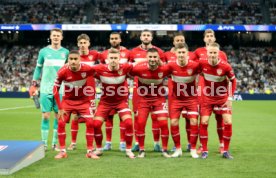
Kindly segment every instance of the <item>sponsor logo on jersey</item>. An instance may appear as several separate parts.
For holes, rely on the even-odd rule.
[[[6,149],[7,147],[8,149],[8,145],[0,145],[0,151],[2,151]]]
[[[68,80],[72,79],[72,76],[70,76],[65,79]]]
[[[119,71],[118,69],[118,74],[121,75],[122,75],[123,72],[121,68]]]
[[[93,60],[93,56],[89,55],[88,58],[89,60]]]
[[[85,78],[86,76],[86,72],[82,72],[84,73],[81,73],[82,78]]]
[[[119,53],[121,54],[121,57],[125,57],[126,54],[123,52]]]
[[[220,75],[222,74],[222,69],[217,69],[217,74]]]
[[[66,57],[65,53],[61,53],[61,57],[64,58]]]
[[[205,68],[202,69],[205,71],[207,71],[207,69]]]
[[[163,72],[159,72],[158,75],[159,78],[162,78],[163,76]]]
[[[147,74],[142,74],[142,76],[147,76]]]
[[[187,71],[188,75],[192,75],[193,71],[193,69],[187,69]]]

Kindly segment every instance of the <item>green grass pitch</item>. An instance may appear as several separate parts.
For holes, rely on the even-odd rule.
[[[134,177],[138,178],[149,177],[157,178],[164,177],[168,178],[199,177],[205,178],[210,177],[222,178],[227,177],[246,177],[250,178],[255,177],[259,178],[276,176],[276,110],[276,101],[236,101],[233,105],[233,135],[231,145],[231,152],[234,156],[234,160],[228,160],[222,159],[218,152],[218,139],[216,134],[215,119],[211,118],[209,129],[209,156],[207,160],[196,159],[192,159],[186,151],[181,158],[173,159],[165,159],[158,153],[152,152],[153,146],[150,119],[147,126],[146,145],[147,154],[146,158],[133,160],[126,158],[124,154],[118,150],[119,144],[119,136],[118,117],[115,118],[113,133],[113,150],[104,153],[100,160],[87,159],[85,156],[85,129],[84,124],[80,125],[80,131],[78,137],[78,149],[75,151],[68,151],[68,158],[63,160],[55,160],[54,157],[57,152],[51,151],[46,152],[46,157],[40,161],[11,175],[6,177],[16,177],[52,178],[65,178],[69,177],[76,178],[92,177],[111,178],[116,177],[120,178],[125,177],[129,178]],[[40,111],[32,107],[33,101],[29,99],[0,99],[0,140],[40,140],[40,126],[41,116]],[[184,128],[184,121],[181,119],[181,138],[183,150],[186,146],[186,136]],[[27,107],[10,110],[3,109],[15,107]],[[169,144],[170,148],[174,145],[170,136]],[[67,145],[70,140],[70,133],[67,136]],[[67,127],[67,133],[69,133],[69,127]]]

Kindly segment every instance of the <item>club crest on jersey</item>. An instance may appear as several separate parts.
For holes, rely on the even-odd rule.
[[[86,77],[86,73],[84,72],[82,73],[81,74],[82,78],[85,78]]]
[[[222,69],[217,69],[217,74],[220,75],[222,74]]]
[[[162,78],[163,74],[163,72],[159,72],[158,75],[159,78]]]
[[[121,54],[121,57],[125,57],[126,54],[123,52],[119,53]]]
[[[187,69],[187,71],[188,75],[192,75],[193,71],[193,69]]]
[[[122,70],[118,70],[118,74],[121,75],[122,75],[123,71]]]
[[[89,60],[93,60],[93,56],[89,55],[88,58]]]
[[[66,57],[65,53],[61,53],[61,57],[64,58]]]

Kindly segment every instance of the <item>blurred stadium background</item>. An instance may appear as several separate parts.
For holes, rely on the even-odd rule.
[[[91,39],[91,49],[102,51],[109,48],[109,35],[112,30],[120,31],[122,35],[122,45],[130,49],[140,44],[139,35],[144,28],[154,30],[154,37],[153,44],[166,51],[172,47],[172,37],[177,30],[182,30],[191,51],[204,45],[203,40],[203,31],[207,28],[215,29],[217,41],[222,47],[235,71],[238,81],[238,85],[236,99],[276,99],[276,0],[118,0],[57,0],[53,1],[35,0],[0,0],[0,139],[6,140],[11,139],[40,140],[39,124],[40,112],[32,108],[13,110],[5,110],[9,108],[33,105],[28,99],[2,99],[13,97],[27,97],[39,49],[49,44],[49,29],[56,27],[64,28],[64,39],[61,45],[69,49],[76,49],[76,37],[82,33],[87,33]],[[276,156],[272,148],[276,146],[272,138],[272,132],[275,128],[275,101],[245,101],[241,103],[234,103],[234,137],[232,145],[233,155],[239,157],[231,163],[223,161],[216,157],[204,162],[189,160],[187,155],[181,160],[165,160],[153,153],[153,158],[132,162],[123,158],[121,153],[115,151],[107,154],[105,158],[88,166],[90,161],[85,160],[82,154],[83,150],[70,154],[70,161],[55,161],[53,157],[55,153],[49,152],[44,160],[29,167],[14,175],[17,177],[77,177],[89,177],[93,176],[100,177],[200,177],[272,177],[276,175],[271,158]],[[217,150],[216,136],[213,128],[211,127],[210,149]],[[147,138],[147,144],[152,146],[152,139],[150,134]],[[118,130],[115,129],[114,140],[118,140]],[[84,139],[80,137],[80,143],[84,145]],[[62,169],[66,172],[56,172]],[[124,169],[129,165],[129,170]],[[259,134],[254,136],[258,130]]]

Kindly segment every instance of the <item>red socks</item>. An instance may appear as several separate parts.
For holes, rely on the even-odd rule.
[[[159,142],[160,140],[160,130],[159,123],[157,119],[157,115],[155,114],[151,114],[152,122],[152,130],[154,142]]]
[[[224,146],[224,151],[228,151],[229,149],[230,142],[232,134],[232,124],[228,124],[226,125],[225,123],[224,128],[223,136]]]
[[[61,149],[65,149],[66,134],[65,127],[66,123],[61,119],[59,119],[58,122],[58,127],[57,131],[58,133],[58,137],[60,148]]]
[[[196,145],[198,137],[198,125],[190,125],[190,131],[191,129],[190,136],[190,142],[189,142],[191,145],[191,149],[196,149]]]
[[[102,148],[102,141],[103,137],[101,127],[103,123],[103,122],[99,120],[95,120],[93,121],[94,127],[94,135],[97,148]]]
[[[190,124],[190,120],[186,118],[185,119],[186,123],[186,127],[185,125],[186,129],[187,139],[188,143],[190,143],[190,137],[191,131]]]
[[[87,118],[86,121],[86,136],[87,146],[87,150],[93,150],[93,146],[94,132],[93,123],[93,119],[91,118]]]
[[[128,118],[124,120],[125,132],[126,150],[127,149],[131,149],[132,145],[133,134],[133,130],[132,119],[130,118]]]
[[[71,143],[76,143],[78,132],[79,129],[78,120],[72,119],[71,124]]]
[[[177,149],[181,148],[180,137],[179,129],[179,125],[175,126],[172,126],[171,124],[171,132],[172,138],[174,142],[174,144]]]
[[[224,141],[223,137],[223,133],[224,125],[222,115],[220,115],[216,114],[215,116],[217,123],[217,132],[219,139],[220,144],[223,143],[223,139]]]
[[[200,122],[200,133],[199,131],[200,139],[200,143],[201,141],[203,151],[208,151],[207,145],[208,141],[208,124],[201,124]]]
[[[161,130],[162,147],[163,150],[167,150],[169,136],[168,121],[166,120],[159,120],[159,126]]]

